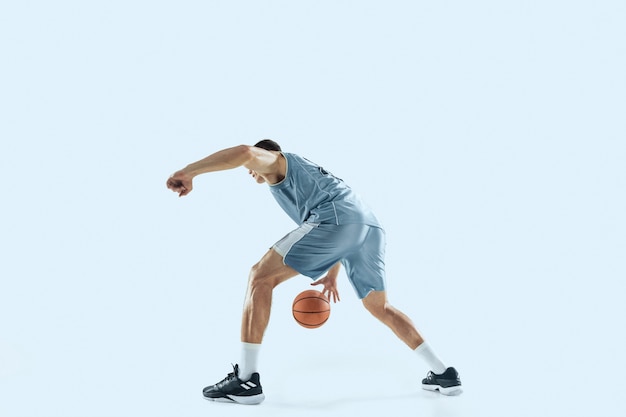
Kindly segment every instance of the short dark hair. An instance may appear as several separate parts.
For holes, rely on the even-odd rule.
[[[272,140],[268,139],[264,139],[255,144],[254,146],[257,147],[267,150],[272,151],[282,151],[280,145],[276,142]]]

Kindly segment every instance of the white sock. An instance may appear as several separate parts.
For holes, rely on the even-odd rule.
[[[413,351],[424,360],[435,374],[440,374],[444,373],[447,368],[444,364],[439,358],[432,350],[430,346],[425,342],[424,342]]]
[[[258,358],[261,345],[262,344],[258,344],[242,342],[241,359],[239,366],[239,378],[243,381],[248,381],[253,373],[258,372]]]

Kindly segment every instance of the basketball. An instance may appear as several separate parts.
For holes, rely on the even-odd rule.
[[[293,301],[292,310],[293,316],[297,323],[306,328],[311,329],[317,328],[323,325],[328,319],[330,315],[330,303],[327,297],[317,290],[305,290],[297,295]]]

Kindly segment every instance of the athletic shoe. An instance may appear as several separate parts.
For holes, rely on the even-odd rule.
[[[249,405],[258,404],[265,399],[260,382],[260,377],[258,373],[254,373],[248,381],[242,381],[239,377],[239,368],[237,364],[233,366],[234,371],[228,374],[226,378],[214,385],[209,386],[203,389],[203,395],[205,399],[213,401],[232,402]]]
[[[462,387],[458,372],[452,367],[448,367],[444,373],[440,374],[436,374],[431,371],[428,373],[426,378],[422,380],[422,388],[431,391],[438,391],[442,394],[447,395],[458,395],[462,393]]]

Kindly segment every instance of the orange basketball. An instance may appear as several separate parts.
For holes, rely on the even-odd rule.
[[[322,326],[328,319],[330,315],[330,303],[327,297],[317,290],[305,290],[295,297],[292,307],[293,316],[297,323],[306,328],[312,329]]]

